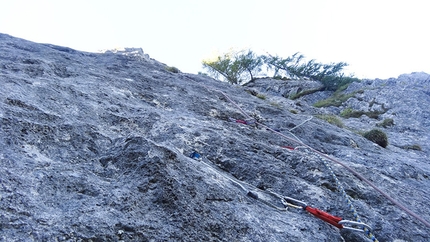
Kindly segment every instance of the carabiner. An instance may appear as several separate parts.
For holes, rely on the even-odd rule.
[[[356,231],[363,232],[364,228],[366,228],[370,231],[373,229],[368,225],[364,223],[360,222],[353,221],[347,220],[342,220],[337,223],[341,224],[343,227],[343,229],[346,229]],[[360,228],[355,228],[350,226],[362,227]]]
[[[305,202],[292,198],[285,196],[282,198],[282,202],[284,205],[293,206],[293,207],[305,209],[307,206],[307,204]]]

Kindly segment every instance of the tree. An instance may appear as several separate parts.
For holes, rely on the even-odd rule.
[[[270,55],[262,57],[262,58],[269,69],[273,69],[276,77],[282,71],[288,78],[301,78],[306,77],[316,81],[320,81],[323,85],[325,90],[336,90],[342,86],[358,80],[357,78],[349,77],[344,77],[343,68],[349,65],[344,62],[326,64],[320,63],[313,59],[306,62],[303,55],[298,52],[287,58],[282,58],[278,56],[274,56]]]
[[[232,58],[231,54],[227,53],[217,57],[213,60],[203,60],[202,63],[204,68],[208,70],[209,74],[218,79],[220,75],[226,79],[229,83],[236,84],[241,81],[240,80],[240,74],[242,71],[239,66],[237,62]]]
[[[314,59],[305,62],[305,56],[298,52],[286,58],[269,55],[258,56],[252,50],[243,50],[241,51],[231,51],[225,54],[218,56],[212,60],[204,60],[202,63],[204,68],[208,70],[213,77],[218,78],[221,76],[225,80],[233,84],[242,84],[254,80],[256,75],[261,72],[262,66],[266,65],[268,71],[273,69],[274,73],[274,77],[283,79],[283,75],[287,78],[294,78],[299,79],[304,78],[308,78],[322,83],[323,87],[322,89],[336,91],[341,87],[354,81],[359,81],[359,79],[351,77],[344,77],[343,68],[349,65],[344,62],[325,64],[318,62]]]
[[[253,51],[249,50],[245,51],[242,51],[236,54],[236,57],[238,61],[243,68],[245,70],[249,73],[250,81],[254,80],[254,75],[259,73],[261,70],[261,66],[263,65],[263,61],[261,57],[256,55]]]
[[[213,60],[203,60],[202,63],[204,68],[207,69],[210,74],[216,78],[219,78],[220,75],[227,81],[233,84],[242,84],[249,81],[254,79],[254,76],[260,72],[263,64],[261,57],[257,56],[253,51],[249,50],[244,50],[240,51],[231,51],[217,57]]]
[[[269,55],[261,57],[264,63],[267,65],[268,69],[273,69],[274,73],[273,77],[279,76],[278,75],[283,71],[285,75],[290,78],[300,77],[296,71],[297,67],[301,61],[301,60],[305,57],[298,52],[291,56],[292,57],[282,58],[283,57]]]

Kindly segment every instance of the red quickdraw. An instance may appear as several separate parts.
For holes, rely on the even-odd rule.
[[[295,148],[291,146],[282,146],[280,147],[284,148],[291,150],[294,150]]]
[[[244,120],[238,120],[240,119],[234,121],[237,123],[246,124],[248,123]]]
[[[231,118],[228,119],[232,122],[248,125],[252,125],[255,124],[255,120],[249,120],[251,121],[237,119]]]
[[[305,202],[289,197],[284,196],[282,199],[282,203],[286,206],[289,206],[303,209],[320,219],[340,229],[345,229],[357,231],[362,232],[365,227],[369,232],[373,229],[368,225],[361,222],[357,222],[348,220],[344,220],[340,217],[332,215],[326,212],[319,209],[308,206]]]
[[[338,217],[330,214],[324,211],[320,210],[316,208],[313,208],[309,206],[308,206],[304,208],[306,209],[305,210],[312,214],[316,217],[340,229],[344,228],[342,224],[339,224],[339,222],[343,219],[340,217]]]
[[[362,232],[365,227],[369,232],[373,229],[368,225],[364,223],[347,220],[344,220],[340,217],[335,216],[328,213],[318,209],[307,206],[306,205],[305,210],[312,214],[316,217],[340,229],[345,229]],[[350,226],[345,226],[348,225]],[[354,226],[356,227],[351,227]]]

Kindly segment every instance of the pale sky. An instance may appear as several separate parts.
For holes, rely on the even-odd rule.
[[[222,53],[232,48],[241,49],[251,49],[261,54],[268,53],[285,57],[301,51],[307,58],[326,63],[343,61],[349,64],[347,71],[353,73],[360,78],[384,78],[396,77],[401,74],[422,71],[430,73],[430,56],[429,1],[419,0],[252,0],[116,0],[0,0],[0,32],[36,42],[65,46],[80,50],[94,52],[99,50],[123,47],[140,47],[153,58],[168,65],[177,67],[183,72],[196,73],[202,70],[201,60],[211,57],[215,52]]]

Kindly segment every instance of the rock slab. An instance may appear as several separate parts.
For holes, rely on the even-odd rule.
[[[314,154],[302,149],[291,150],[283,147],[298,147],[295,143],[258,126],[232,122],[246,119],[240,109],[262,123],[292,138],[291,133],[307,144],[344,162],[429,222],[430,214],[426,209],[430,204],[430,169],[428,145],[428,122],[420,121],[403,133],[412,133],[420,129],[421,151],[399,148],[393,144],[383,149],[350,130],[337,127],[310,116],[316,109],[300,100],[302,113],[293,114],[289,107],[298,103],[272,93],[265,100],[251,95],[245,87],[232,86],[204,76],[169,72],[164,64],[151,59],[139,49],[127,49],[102,53],[88,53],[49,44],[39,44],[0,33],[0,241],[368,241],[364,233],[337,229],[300,209],[290,208],[285,212],[268,205],[283,207],[281,200],[267,194],[273,192],[304,201],[310,205],[350,220],[354,219],[323,162]],[[430,239],[429,229],[405,213],[340,166],[330,164],[364,222],[372,226],[374,235],[381,241],[426,241]],[[428,120],[424,110],[410,113],[405,111],[395,115],[410,115],[415,120]],[[189,157],[194,151],[201,155],[198,160]],[[261,200],[248,195],[248,190],[256,193]],[[402,133],[394,127],[389,134]],[[391,100],[390,107],[400,102]],[[400,137],[396,144],[402,145]]]

